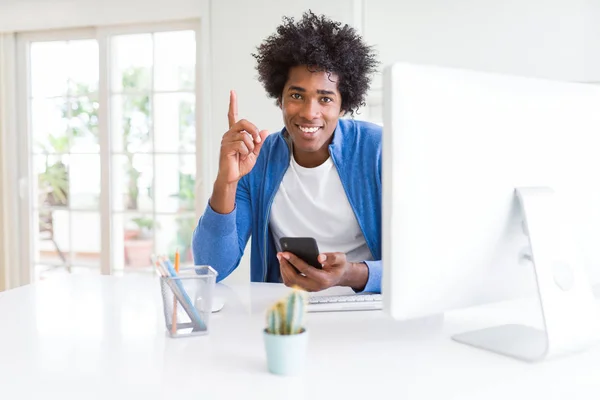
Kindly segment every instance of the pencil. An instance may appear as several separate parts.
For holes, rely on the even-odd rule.
[[[173,301],[172,334],[176,334],[177,330],[177,299],[175,295],[174,296]],[[179,272],[179,268],[180,258],[178,249],[177,248],[175,255],[175,266],[174,264],[175,272],[178,273]]]

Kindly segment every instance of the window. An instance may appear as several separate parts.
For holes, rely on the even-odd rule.
[[[173,256],[177,249],[184,264],[192,262],[190,244],[196,221],[194,206],[197,158],[196,123],[196,46],[197,26],[194,22],[159,26],[119,29],[95,29],[43,34],[22,35],[19,39],[20,59],[27,72],[21,79],[21,91],[28,94],[20,106],[26,111],[22,149],[28,162],[22,165],[29,182],[24,216],[28,222],[30,243],[25,244],[31,272],[31,281],[62,273],[124,273],[153,271],[150,258],[153,253]]]

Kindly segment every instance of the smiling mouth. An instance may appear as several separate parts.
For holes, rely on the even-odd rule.
[[[316,133],[322,127],[318,126],[305,126],[297,125],[298,129],[303,133],[306,135],[312,135]]]

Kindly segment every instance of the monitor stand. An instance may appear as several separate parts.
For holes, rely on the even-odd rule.
[[[594,296],[585,271],[581,263],[577,259],[577,254],[569,245],[572,238],[561,224],[562,209],[553,190],[545,187],[524,187],[515,189],[524,218],[524,226],[529,239],[543,321],[544,330],[516,324],[498,326],[455,335],[451,338],[458,342],[522,360],[533,362],[584,350],[600,339],[600,323]]]

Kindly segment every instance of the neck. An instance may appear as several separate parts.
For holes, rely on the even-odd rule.
[[[324,163],[329,157],[328,145],[323,147],[323,148],[315,152],[305,152],[299,151],[294,148],[293,155],[296,162],[301,166],[305,168],[313,168],[318,166]]]

